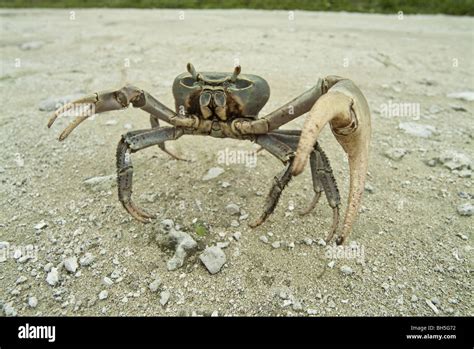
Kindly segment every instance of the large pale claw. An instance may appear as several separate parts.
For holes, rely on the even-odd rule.
[[[368,164],[369,145],[371,136],[371,123],[370,112],[367,101],[357,86],[350,80],[334,76],[330,76],[325,79],[327,89],[327,93],[320,97],[312,108],[303,128],[294,161],[292,171],[293,175],[298,175],[303,171],[315,143],[323,127],[329,122],[336,138],[348,156],[350,172],[350,187],[348,201],[343,228],[336,241],[338,244],[342,244],[350,233],[353,224],[357,216],[364,188]]]

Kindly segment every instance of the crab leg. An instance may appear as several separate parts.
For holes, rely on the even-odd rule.
[[[64,140],[77,126],[85,120],[93,115],[109,111],[118,110],[128,107],[130,104],[147,112],[162,120],[175,126],[188,126],[192,127],[196,122],[194,117],[187,118],[181,117],[173,111],[157,100],[147,92],[130,85],[128,85],[118,90],[114,90],[98,92],[67,104],[55,111],[48,123],[48,128],[50,128],[58,117],[64,114],[72,112],[76,117],[59,136],[60,141]]]
[[[317,141],[310,155],[310,163],[313,185],[313,189],[315,193],[314,197],[309,206],[299,214],[301,215],[305,215],[311,212],[318,202],[323,191],[324,191],[329,205],[333,211],[333,221],[331,229],[326,240],[327,241],[331,240],[338,226],[339,219],[340,194],[328,158]],[[270,135],[291,146],[296,151],[301,132],[300,130],[275,130],[270,133]]]
[[[158,143],[158,147],[164,152],[172,157],[173,159],[183,161],[188,161],[188,160],[178,155],[167,149],[165,144],[164,142],[159,144]],[[156,128],[160,127],[159,118],[152,114],[150,114],[150,121],[152,128]]]
[[[364,187],[368,164],[369,145],[371,133],[370,111],[366,100],[361,92],[352,81],[338,77],[330,76],[325,79],[328,83],[328,92],[319,99],[311,110],[303,128],[300,140],[293,165],[292,174],[297,175],[302,172],[315,143],[323,127],[329,122],[336,138],[348,155],[350,171],[350,188],[347,208],[342,231],[336,240],[337,244],[342,244],[349,234],[358,212]]]
[[[116,154],[117,160],[117,168],[118,196],[120,201],[126,210],[136,219],[144,223],[148,223],[153,216],[145,211],[136,206],[132,200],[133,165],[131,159],[131,153],[144,149],[151,146],[160,144],[166,141],[178,139],[183,133],[182,129],[171,127],[163,127],[149,130],[135,131],[130,132],[123,136],[118,145]]]

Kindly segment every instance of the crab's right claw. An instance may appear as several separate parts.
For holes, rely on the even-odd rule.
[[[67,104],[56,110],[49,120],[48,124],[48,128],[50,128],[58,117],[62,115],[69,114],[76,117],[64,130],[59,137],[60,141],[64,140],[77,126],[92,115],[110,111],[123,109],[133,102],[143,94],[143,92],[137,88],[132,86],[127,86],[119,90],[98,92]]]
[[[350,233],[353,224],[357,216],[363,193],[368,164],[369,145],[371,136],[371,126],[370,111],[366,100],[359,88],[350,80],[334,76],[330,76],[325,79],[327,92],[318,99],[311,110],[303,128],[293,164],[293,175],[297,175],[302,172],[308,160],[310,154],[322,128],[329,122],[336,138],[348,155],[350,172],[350,184],[348,206],[346,210],[344,224],[341,232],[336,239],[337,244],[342,244]]]

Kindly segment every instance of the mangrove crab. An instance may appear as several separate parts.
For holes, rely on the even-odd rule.
[[[324,191],[333,213],[333,224],[325,241],[329,242],[337,231],[339,218],[340,194],[327,157],[316,140],[323,127],[329,122],[334,135],[348,156],[350,171],[350,185],[348,203],[343,226],[336,239],[336,244],[343,244],[350,232],[358,212],[366,178],[371,127],[370,112],[367,102],[361,91],[351,80],[336,76],[328,76],[318,80],[315,86],[276,110],[261,118],[257,115],[269,99],[270,91],[268,83],[258,75],[242,74],[240,66],[235,67],[233,73],[197,72],[192,64],[187,64],[187,71],[177,76],[172,87],[176,112],[170,109],[142,89],[129,85],[117,90],[98,92],[67,104],[58,109],[49,120],[48,127],[52,126],[58,116],[79,109],[76,117],[58,137],[61,142],[83,121],[94,114],[125,108],[131,104],[150,114],[151,128],[129,132],[122,136],[117,149],[117,167],[118,197],[124,208],[136,219],[148,223],[153,216],[137,206],[132,200],[132,188],[133,168],[130,154],[157,144],[161,149],[174,158],[182,159],[164,146],[166,141],[175,140],[184,135],[202,135],[220,138],[231,138],[253,141],[282,161],[285,167],[274,179],[261,216],[249,225],[253,228],[263,223],[274,210],[282,192],[293,176],[300,175],[309,159],[312,174],[314,198],[303,214],[309,213],[315,206]],[[283,130],[279,127],[308,112],[309,115],[302,130]],[[172,127],[160,127],[160,120],[172,125]]]

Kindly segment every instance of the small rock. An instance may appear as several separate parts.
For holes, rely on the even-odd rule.
[[[335,265],[335,261],[331,261],[328,263],[328,267],[332,269]]]
[[[13,306],[13,305],[11,302],[6,304],[3,307],[3,309],[5,316],[9,317],[13,317],[17,316],[17,312]]]
[[[461,239],[466,241],[468,240],[468,236],[465,235],[460,233],[458,233],[455,235],[461,238]]]
[[[161,292],[160,297],[160,301],[159,301],[162,306],[165,306],[168,302],[171,294],[170,293],[168,290],[165,290]]]
[[[167,267],[169,271],[175,270],[183,266],[185,260],[189,253],[193,251],[197,246],[197,242],[187,233],[170,228],[168,231],[164,231],[165,234],[158,237],[161,241],[161,243],[171,248],[175,248],[175,252],[173,256],[167,263]]]
[[[239,227],[240,225],[240,223],[236,220],[232,220],[230,224],[232,228],[233,227]]]
[[[418,298],[414,293],[411,298],[412,303],[413,302],[417,302],[418,300]]]
[[[384,282],[385,283],[382,283],[381,287],[386,291],[388,291],[390,287],[388,283]]]
[[[20,284],[26,282],[27,280],[28,279],[24,276],[21,276],[16,280],[16,284]]]
[[[219,167],[212,167],[214,168],[210,168],[208,171],[202,178],[203,181],[207,181],[215,178],[219,176],[223,173],[225,172],[223,168]]]
[[[413,122],[402,122],[401,124],[400,122],[398,127],[406,133],[416,137],[427,138],[431,137],[435,132],[436,134],[436,128],[430,125],[421,124]]]
[[[117,125],[118,121],[114,119],[110,119],[112,120],[108,120],[105,124],[107,126],[112,126]]]
[[[400,161],[408,152],[406,149],[402,148],[389,148],[384,154],[384,156],[394,161]]]
[[[218,273],[226,261],[226,256],[224,252],[216,246],[206,248],[203,252],[199,257],[210,273],[213,274]]]
[[[225,181],[221,183],[222,188],[226,188],[230,186],[230,183]]]
[[[29,297],[28,301],[28,305],[32,308],[36,308],[37,304],[38,306],[38,301],[36,297],[34,296],[30,296],[32,297]]]
[[[365,188],[364,188],[366,192],[371,193],[371,194],[375,192],[375,190],[373,186],[369,183],[365,183]]]
[[[149,287],[150,291],[155,292],[158,290],[161,285],[161,280],[160,278],[156,278],[154,281],[149,284]]]
[[[232,235],[233,237],[236,241],[239,241],[241,237],[241,232],[236,232]]]
[[[73,256],[67,258],[63,261],[65,269],[69,272],[71,273],[75,273],[78,267],[77,257]]]
[[[41,221],[34,226],[34,229],[37,230],[41,230],[47,227],[48,226],[47,223],[42,220],[43,221]]]
[[[211,317],[218,317],[219,315],[217,310],[216,310],[212,312]]]
[[[113,281],[108,277],[104,277],[103,279],[103,283],[107,286],[109,286],[113,285]]]
[[[313,309],[307,309],[307,311],[306,311],[308,315],[315,315],[317,314],[317,310]]]
[[[30,41],[32,42],[27,42],[20,45],[20,49],[23,50],[35,50],[41,48],[44,44],[44,42],[42,41]]]
[[[117,176],[114,174],[115,175],[101,176],[89,178],[84,181],[84,185],[89,189],[94,192],[106,191],[111,189],[112,187],[116,186],[117,180]]]
[[[95,256],[88,252],[80,259],[79,264],[84,267],[87,266],[89,266],[94,262],[95,258]]]
[[[226,212],[231,215],[239,215],[240,211],[240,207],[237,205],[233,203],[229,203],[225,208]]]
[[[462,216],[472,216],[474,213],[474,205],[473,205],[470,203],[465,203],[458,206],[457,209],[458,214]]]
[[[281,243],[278,241],[276,241],[271,244],[273,248],[277,249],[281,247]]]
[[[467,112],[468,110],[462,106],[453,104],[450,104],[450,107],[455,111]]]
[[[312,245],[313,241],[311,238],[306,237],[306,238],[303,239],[303,242],[307,245],[309,246]]]
[[[224,242],[217,242],[216,245],[217,247],[222,249],[227,248],[230,244],[230,242],[228,241]]]
[[[353,272],[352,268],[346,265],[342,265],[344,266],[341,266],[340,271],[345,275],[351,275]]]
[[[104,300],[108,298],[108,291],[106,290],[102,290],[99,294],[98,296],[99,300]]]
[[[450,98],[463,100],[468,101],[474,101],[474,92],[470,91],[461,91],[463,92],[459,92],[451,93],[447,94],[447,97]]]
[[[52,267],[50,271],[47,275],[47,276],[46,280],[49,285],[54,286],[59,282],[59,276],[58,269],[54,267]]]
[[[161,223],[160,223],[163,230],[168,231],[174,228],[174,224],[173,220],[169,219],[164,219],[166,220],[161,221]]]
[[[326,241],[323,239],[319,239],[318,241],[318,245],[322,246],[326,246]]]
[[[433,304],[431,300],[427,299],[425,300],[427,305],[432,309],[435,314],[439,314],[439,311],[437,307]]]
[[[264,243],[268,243],[268,239],[267,236],[263,235],[259,237],[259,240],[263,242]]]
[[[456,170],[469,169],[472,165],[470,158],[466,155],[462,153],[452,150],[446,150],[441,153],[439,157],[435,159],[445,167],[451,170],[451,171]]]

